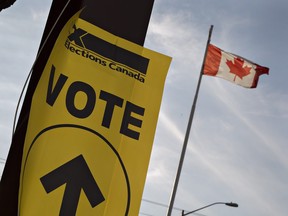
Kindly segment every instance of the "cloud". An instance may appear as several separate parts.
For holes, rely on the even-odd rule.
[[[30,9],[33,21],[40,23],[42,23],[46,21],[48,13],[48,10],[36,10],[33,8]],[[39,22],[40,21],[42,22]]]
[[[224,139],[219,142],[215,140],[222,138],[212,132],[207,138],[207,130],[203,130],[202,126],[207,128],[207,120],[210,116],[199,119],[194,119],[194,127],[192,127],[191,138],[188,145],[188,149],[185,160],[189,164],[197,161],[198,169],[206,170],[207,175],[220,182],[236,194],[240,194],[248,199],[252,198],[256,201],[252,205],[259,206],[266,206],[263,210],[263,214],[269,212],[273,214],[276,210],[269,207],[269,202],[278,204],[270,199],[269,201],[263,196],[269,196],[274,189],[263,191],[271,182],[275,181],[274,177],[271,173],[270,167],[259,169],[268,160],[274,160],[276,157],[287,170],[287,161],[285,152],[281,152],[280,146],[270,144],[276,139],[268,132],[269,128],[259,128],[259,122],[250,121],[249,116],[252,118],[251,107],[256,110],[262,109],[262,103],[257,103],[257,101],[251,100],[252,96],[249,95],[253,90],[237,88],[234,84],[226,83],[218,78],[214,78],[213,85],[208,85],[204,84],[206,89],[201,91],[207,91],[220,103],[225,112],[238,121],[239,126],[245,129],[242,133],[252,133],[253,140],[250,140],[252,145],[248,148],[254,147],[255,151],[251,149],[251,152],[255,152],[259,144],[262,145],[258,155],[259,162],[252,162],[250,170],[246,165],[254,159],[248,155],[244,156],[245,152],[243,148],[247,148],[247,144],[244,145],[243,140],[236,141],[232,144],[228,141]],[[162,179],[158,182],[164,182],[173,171],[166,172],[171,166],[172,161],[177,161],[180,153],[174,152],[174,159],[170,161],[172,152],[169,152],[169,146],[165,147],[161,146],[156,148],[156,158],[153,164],[157,164],[157,168],[152,169],[150,182],[153,182]],[[159,118],[159,127],[164,127],[167,134],[172,135],[178,142],[183,143],[184,137],[183,131],[180,130],[176,122],[171,119],[169,115],[162,108]],[[237,127],[219,116],[215,116],[215,121],[211,119],[217,126],[218,130],[224,130],[220,133],[235,133],[237,137]],[[184,203],[190,191],[180,189],[182,195],[179,199]],[[260,88],[255,91],[253,96],[258,95],[259,99],[266,93]],[[220,143],[218,150],[213,148],[203,148],[203,146],[211,146],[214,142],[217,146]],[[265,175],[268,181],[260,183],[258,179]],[[201,204],[202,202],[196,199],[192,202]],[[266,112],[268,114],[274,107],[270,107]],[[279,185],[286,185],[279,180]],[[163,159],[164,155],[170,159]],[[262,98],[264,103],[267,99]],[[248,91],[247,95],[243,91]],[[182,148],[178,144],[177,148]],[[210,137],[214,140],[209,141]],[[258,169],[257,173],[254,169]]]
[[[229,111],[233,113],[237,118],[240,121],[244,124],[244,127],[248,128],[254,135],[258,141],[264,145],[263,147],[266,147],[269,152],[274,154],[274,157],[279,159],[288,169],[288,160],[286,156],[283,152],[278,145],[272,145],[274,137],[269,137],[269,132],[267,127],[265,132],[265,128],[260,129],[261,126],[257,124],[257,122],[249,120],[253,118],[251,114],[249,119],[248,112],[244,111],[245,109],[245,101],[244,97],[239,94],[232,96],[231,92],[224,88],[219,82],[215,82],[218,91],[213,91],[214,95],[229,109]],[[269,101],[270,106],[266,105],[267,106],[262,106],[258,102],[258,100],[254,100],[250,96],[250,103],[254,103],[254,110],[266,110],[269,114],[274,108],[274,104],[276,105],[275,110],[278,106],[277,107],[278,103],[274,103],[271,100],[266,99],[265,101]],[[254,90],[247,89],[247,91],[252,91]],[[261,91],[259,94],[261,95]],[[271,103],[272,105],[273,107],[271,107]],[[281,111],[279,114],[281,115]],[[255,101],[257,104],[256,106]]]

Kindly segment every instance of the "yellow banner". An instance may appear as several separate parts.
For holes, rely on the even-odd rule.
[[[138,215],[144,185],[156,126],[165,79],[170,64],[171,58],[147,49],[111,34],[79,18],[75,15],[63,28],[55,44],[33,96],[23,155],[19,199],[19,216],[50,216],[91,215],[119,216]]]

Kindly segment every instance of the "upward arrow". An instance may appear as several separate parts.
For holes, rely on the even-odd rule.
[[[89,201],[91,206],[94,207],[103,202],[105,199],[100,190],[86,162],[83,156],[81,154],[75,158],[59,167],[46,175],[40,178],[40,180],[46,191],[48,193],[56,189],[62,185],[66,183],[66,187],[64,193],[59,216],[75,216],[80,196],[81,190],[82,188],[85,193]]]

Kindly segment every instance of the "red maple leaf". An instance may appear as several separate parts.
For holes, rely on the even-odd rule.
[[[244,60],[238,57],[236,57],[235,59],[234,57],[234,62],[230,60],[227,60],[226,63],[230,70],[230,74],[231,73],[235,74],[234,81],[235,81],[237,75],[241,80],[244,76],[246,76],[250,74],[251,67],[246,66],[244,67],[243,68],[244,62]]]

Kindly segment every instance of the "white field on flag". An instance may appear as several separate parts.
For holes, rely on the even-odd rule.
[[[244,87],[249,88],[256,88],[258,81],[260,75],[264,74],[268,74],[269,69],[261,66],[246,59],[237,55],[224,51],[215,46],[210,44],[209,47],[207,57],[205,64],[204,74],[214,76],[220,77],[227,80]]]

